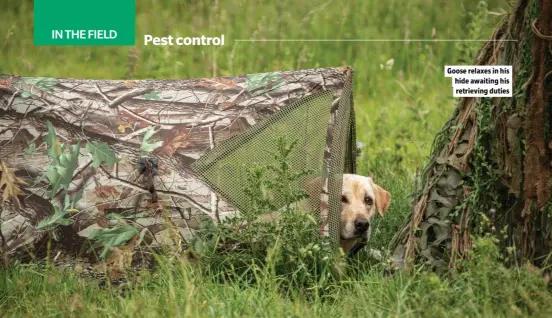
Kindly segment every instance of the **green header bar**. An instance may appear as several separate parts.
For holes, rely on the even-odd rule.
[[[135,45],[135,13],[136,9],[135,0],[34,0],[34,45],[60,46],[65,45],[90,46],[125,45]]]

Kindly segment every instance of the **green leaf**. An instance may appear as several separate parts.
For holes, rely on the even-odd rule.
[[[141,147],[140,149],[141,155],[146,155],[162,145],[162,141],[153,142],[153,143],[149,140],[155,132],[153,128],[149,127],[143,137]]]
[[[61,155],[62,151],[61,150],[61,146],[57,138],[56,134],[55,129],[49,120],[48,122],[47,120],[48,133],[46,137],[45,141],[48,145],[48,156],[53,159],[57,159],[59,155]]]
[[[37,225],[37,229],[41,229],[53,227],[60,225],[70,225],[74,222],[70,219],[65,217],[68,213],[68,212],[64,210],[60,210],[58,207],[54,206],[54,214],[45,218]]]
[[[71,203],[70,198],[68,194],[65,194],[64,201],[64,210],[70,209],[71,207]]]
[[[208,250],[207,247],[204,241],[199,237],[198,236],[195,240],[194,245],[194,250],[201,255],[204,254],[209,251]]]
[[[247,75],[246,84],[246,89],[249,91],[258,90],[256,89],[262,88],[262,90],[252,95],[257,95],[276,88],[284,84],[284,79],[282,73],[278,72],[272,72],[268,73],[264,73],[254,74]]]
[[[48,179],[48,182],[51,184],[52,188],[52,197],[56,193],[59,188],[60,188],[61,178],[56,169],[54,165],[49,165],[47,168],[46,175]]]
[[[114,151],[110,149],[107,143],[103,142],[88,142],[86,145],[85,150],[92,155],[93,162],[93,166],[97,168],[104,162],[110,167],[118,161],[117,157]]]
[[[72,180],[73,175],[78,163],[78,155],[79,155],[81,140],[75,145],[71,146],[68,153],[62,154],[59,156],[59,160],[48,166],[47,171],[47,176],[49,181],[52,186],[52,196],[56,193],[58,189],[63,188],[68,189],[69,186]]]
[[[111,228],[105,228],[92,230],[89,234],[88,239],[97,241],[93,244],[92,248],[104,247],[100,256],[102,258],[106,258],[109,252],[109,248],[113,246],[119,246],[127,242],[135,236],[138,232],[134,227],[126,225],[127,226],[123,226]]]
[[[24,150],[24,153],[27,154],[31,154],[35,152],[36,148],[35,140],[37,139],[36,136],[35,138],[28,140],[27,141],[27,146]]]
[[[82,199],[84,190],[84,188],[83,186],[79,192],[77,192],[77,193],[73,199],[71,206],[71,208],[75,208],[76,204]]]
[[[151,100],[161,100],[160,92],[158,91],[153,91],[147,94],[145,94],[142,96],[144,99]]]
[[[36,87],[44,91],[50,91],[53,86],[57,84],[57,80],[54,78],[41,78],[37,83],[36,81],[35,87]]]

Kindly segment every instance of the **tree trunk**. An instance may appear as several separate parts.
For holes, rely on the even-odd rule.
[[[513,98],[461,98],[452,116],[435,138],[430,160],[421,177],[420,187],[415,194],[410,217],[391,243],[395,265],[406,268],[412,263],[426,263],[438,270],[455,267],[460,259],[465,258],[475,234],[494,233],[503,247],[512,247],[515,253],[509,254],[509,261],[530,260],[537,265],[543,265],[552,248],[552,204],[550,187],[552,144],[552,71],[552,0],[520,0],[496,28],[491,40],[482,47],[476,58],[476,65],[513,65]]]

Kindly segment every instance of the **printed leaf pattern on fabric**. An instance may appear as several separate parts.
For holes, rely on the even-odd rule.
[[[146,132],[143,137],[140,149],[141,155],[146,155],[153,151],[157,148],[161,146],[163,143],[162,141],[150,142],[150,138],[152,137],[155,132],[153,128],[149,127],[146,131]]]
[[[14,200],[19,203],[18,195],[22,192],[20,186],[24,185],[28,185],[25,181],[15,175],[15,169],[8,167],[7,163],[0,160],[0,193],[2,196],[2,202],[6,202],[9,200]]]
[[[81,145],[81,141],[79,140],[76,145],[69,146],[69,150],[66,154],[64,152],[66,145],[62,145],[59,157],[55,158],[53,164],[50,164],[47,169],[47,176],[49,181],[52,186],[52,196],[61,188],[68,189],[71,182],[73,174],[77,166],[78,162],[78,156],[80,151]]]
[[[96,169],[103,163],[110,167],[117,162],[117,156],[109,147],[105,142],[91,142],[86,144],[85,148],[87,152],[91,153],[93,160],[92,164]]]
[[[87,237],[91,240],[96,241],[91,248],[96,248],[103,247],[100,257],[103,259],[107,258],[111,247],[116,247],[124,244],[134,237],[139,233],[136,228],[126,225],[128,226],[120,226],[120,227],[96,229],[90,232],[90,235]]]

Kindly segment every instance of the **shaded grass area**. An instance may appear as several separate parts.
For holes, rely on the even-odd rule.
[[[21,266],[0,272],[0,308],[6,317],[42,317],[46,316],[71,317],[117,316],[122,317],[300,317],[343,317],[347,316],[378,317],[456,317],[460,316],[485,317],[527,316],[548,317],[552,312],[552,295],[548,292],[545,282],[534,274],[524,269],[516,271],[503,268],[493,257],[496,251],[489,239],[478,241],[475,251],[477,261],[468,262],[466,271],[448,280],[422,270],[411,274],[399,274],[393,278],[382,275],[381,266],[366,267],[364,263],[351,265],[351,271],[358,270],[333,288],[331,293],[321,293],[308,301],[297,292],[291,291],[285,297],[278,289],[278,279],[259,269],[257,274],[263,278],[254,286],[237,281],[218,284],[186,263],[181,262],[165,263],[155,273],[143,272],[138,275],[134,284],[110,288],[100,288],[97,283],[76,278],[73,274],[39,269],[35,266]]]

